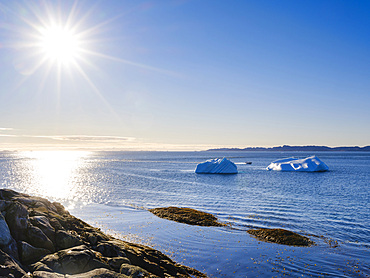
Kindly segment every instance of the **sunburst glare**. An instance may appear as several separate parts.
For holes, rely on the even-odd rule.
[[[40,31],[41,35],[40,40],[40,47],[47,57],[48,58],[60,64],[64,64],[68,63],[75,62],[77,58],[81,55],[79,47],[81,43],[78,37],[72,30],[62,26],[51,26],[47,28],[41,28]]]
[[[37,151],[35,152],[25,152],[24,156],[30,158],[30,167],[32,179],[35,187],[32,191],[36,192],[40,195],[54,199],[67,199],[74,196],[75,187],[78,174],[77,173],[78,169],[83,165],[83,158],[87,156],[89,152],[77,151]]]

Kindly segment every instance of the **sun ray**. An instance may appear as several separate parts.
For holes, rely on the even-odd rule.
[[[93,51],[87,49],[83,49],[82,52],[98,57],[105,58],[105,59],[114,61],[118,62],[137,67],[145,69],[152,71],[158,72],[164,74],[174,76],[178,76],[178,74],[174,72],[155,67],[150,66],[143,64],[138,63],[123,59],[115,57],[101,53]]]
[[[101,93],[100,91],[95,85],[84,71],[80,66],[79,64],[75,63],[75,65],[74,65],[81,75],[93,90],[96,94],[102,101],[104,104],[110,111],[113,115],[119,119],[121,119],[121,118],[117,113],[111,106]]]

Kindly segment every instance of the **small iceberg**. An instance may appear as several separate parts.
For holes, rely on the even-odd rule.
[[[195,170],[195,173],[202,174],[238,174],[237,167],[234,163],[229,160],[225,158],[215,158],[217,159],[208,160],[204,162],[198,164]]]
[[[323,162],[318,158],[316,156],[312,156],[303,159],[291,158],[287,158],[274,161],[266,168],[267,170],[284,171],[293,171],[314,172],[319,172],[328,171],[329,167]]]

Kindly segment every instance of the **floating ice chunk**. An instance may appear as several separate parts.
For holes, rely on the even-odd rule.
[[[225,158],[215,158],[217,159],[208,160],[197,165],[195,172],[195,173],[202,174],[238,174],[237,167],[234,163],[229,160]]]
[[[277,160],[272,162],[267,168],[267,170],[286,171],[295,171],[316,172],[320,172],[329,170],[329,167],[323,162],[318,158],[316,156],[312,156],[304,159],[288,158]]]

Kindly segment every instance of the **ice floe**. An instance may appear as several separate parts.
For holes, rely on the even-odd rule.
[[[208,160],[204,162],[198,164],[196,168],[195,173],[202,174],[236,174],[238,173],[237,166],[232,162],[226,158],[215,158],[217,159]]]
[[[267,167],[267,170],[286,171],[292,171],[315,172],[321,172],[329,170],[329,167],[323,162],[318,158],[315,156],[311,156],[303,159],[291,158],[287,158],[274,161]]]

